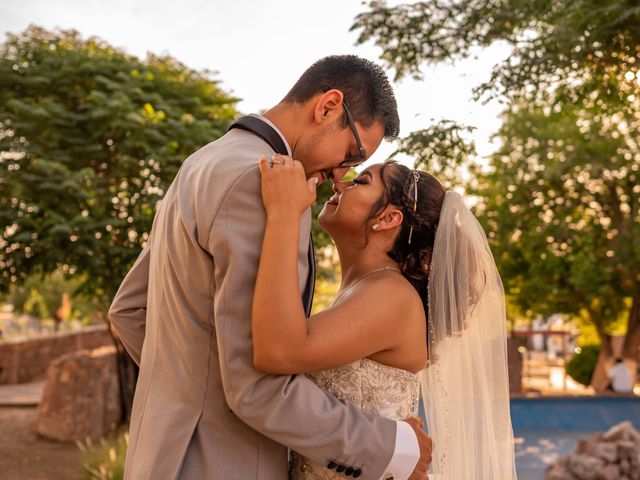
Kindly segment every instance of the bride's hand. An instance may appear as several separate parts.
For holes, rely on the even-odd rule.
[[[301,163],[289,157],[276,154],[272,158],[271,162],[264,156],[259,159],[259,166],[261,177],[262,197],[267,216],[282,215],[295,215],[297,219],[305,210],[315,202],[317,179],[313,177],[307,180],[304,169]]]

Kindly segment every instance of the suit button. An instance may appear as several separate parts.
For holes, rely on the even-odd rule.
[[[361,469],[358,468],[354,470],[353,475],[354,478],[358,478],[362,473]]]
[[[354,469],[352,467],[348,467],[345,471],[344,474],[348,476],[350,476],[354,473]]]
[[[345,471],[346,467],[343,465],[339,465],[336,470],[339,473],[343,473],[341,472]]]
[[[327,466],[328,469],[334,469],[338,466],[337,465],[335,462],[331,461]]]

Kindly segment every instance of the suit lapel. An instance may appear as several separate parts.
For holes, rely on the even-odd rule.
[[[234,122],[228,129],[238,128],[252,133],[258,136],[268,143],[275,152],[284,155],[288,155],[288,150],[284,141],[280,134],[269,125],[258,118],[253,116],[243,116]],[[302,295],[302,299],[307,317],[311,316],[311,311],[315,286],[315,261],[313,241],[311,233],[307,256],[309,267],[304,291]]]

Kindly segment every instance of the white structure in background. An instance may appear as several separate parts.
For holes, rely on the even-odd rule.
[[[540,352],[544,350],[545,340],[543,333],[536,334],[534,333],[531,338],[532,348],[535,351]],[[545,330],[547,329],[546,323],[542,316],[538,316],[532,321],[531,328],[533,332]]]
[[[565,352],[569,350],[568,346],[564,344],[566,340],[563,335],[547,335],[547,357],[550,359],[554,359],[559,357]],[[550,316],[547,320],[547,329],[554,331],[562,331],[566,330],[564,318],[563,316],[556,313],[556,314]]]

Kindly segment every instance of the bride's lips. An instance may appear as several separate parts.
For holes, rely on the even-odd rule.
[[[328,205],[338,205],[339,201],[338,202],[339,198],[338,196],[333,196],[325,203]]]

